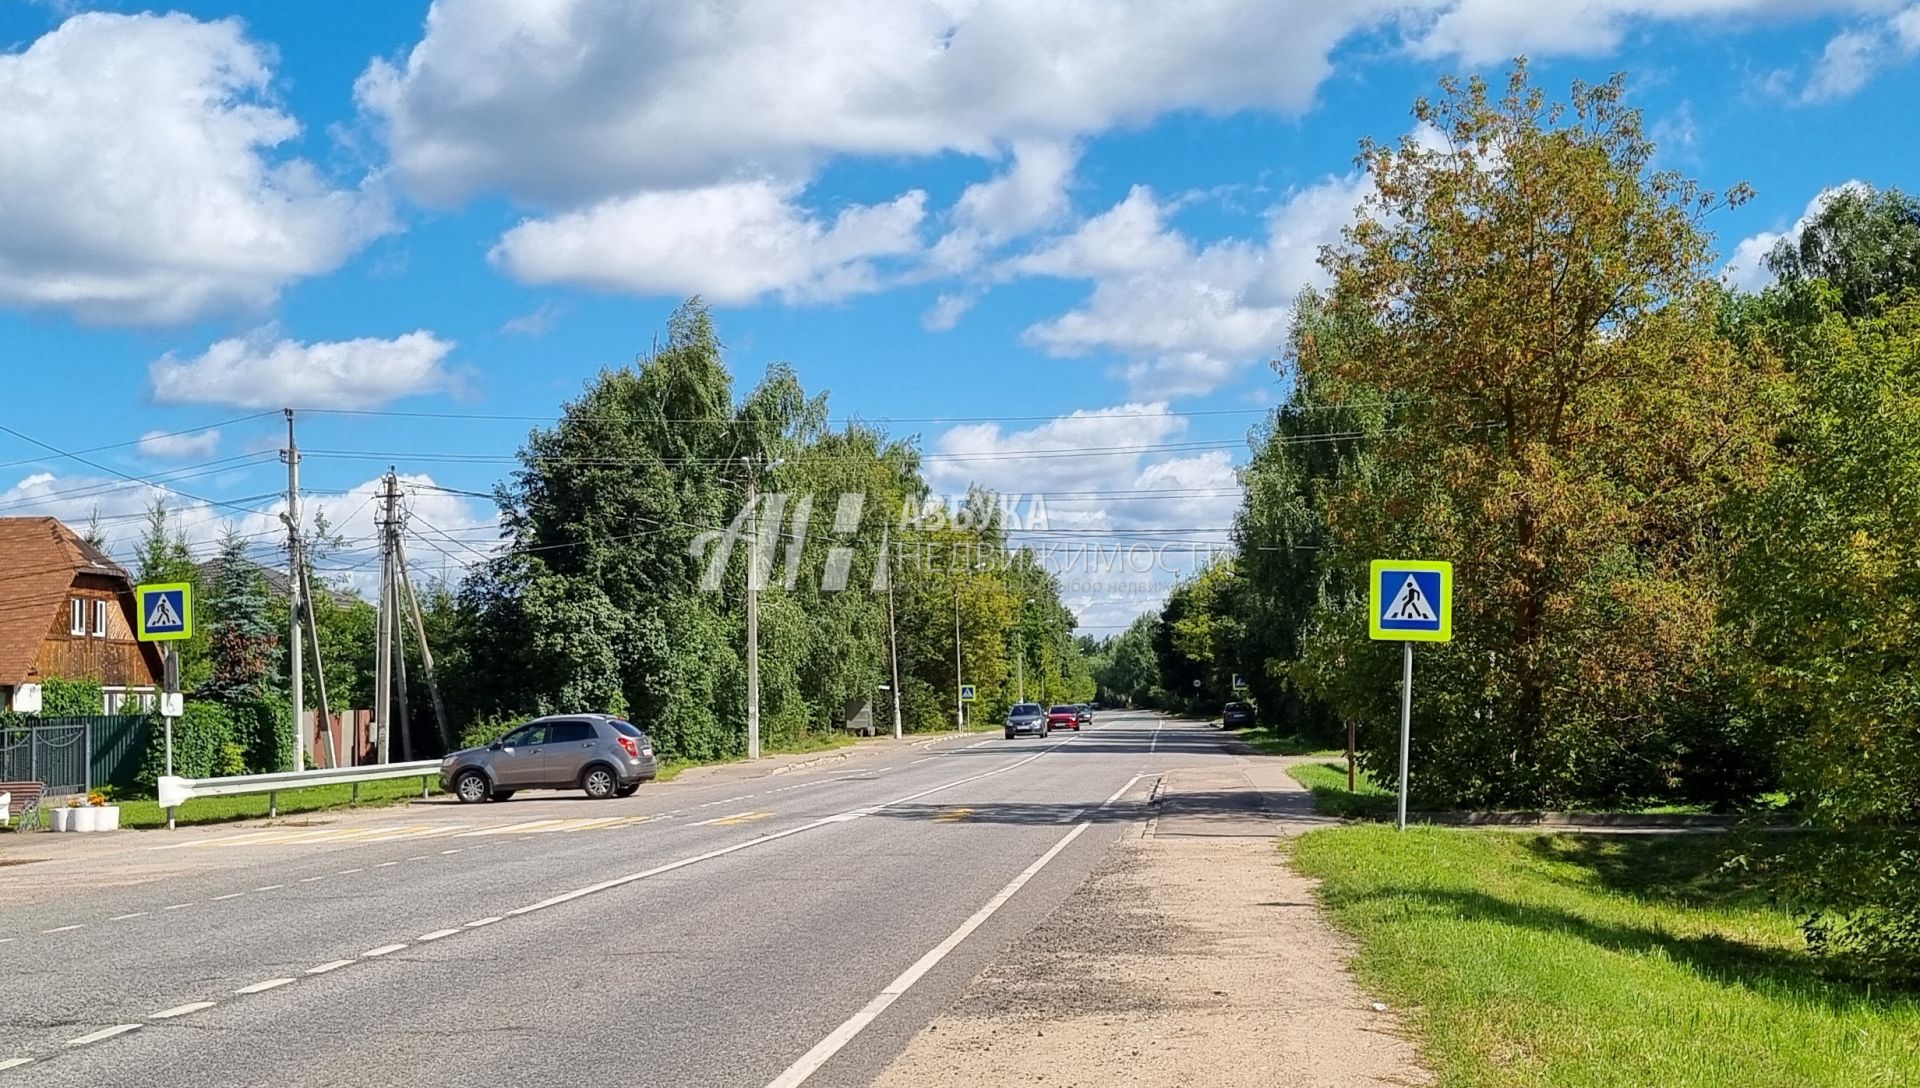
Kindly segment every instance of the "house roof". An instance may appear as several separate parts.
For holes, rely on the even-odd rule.
[[[111,558],[53,517],[16,517],[0,519],[0,685],[13,686],[25,682],[58,611],[63,606],[75,578],[82,574],[94,574],[118,580],[131,589],[128,573]]]

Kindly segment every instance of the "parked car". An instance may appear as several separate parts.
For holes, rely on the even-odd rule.
[[[1072,704],[1053,705],[1047,712],[1047,724],[1050,729],[1071,729],[1077,732],[1081,727],[1078,707]]]
[[[1048,717],[1040,704],[1028,703],[1019,703],[1010,708],[1005,725],[1005,737],[1010,740],[1020,735],[1028,733],[1044,737],[1049,732]]]
[[[1256,712],[1252,705],[1243,701],[1234,701],[1225,704],[1221,711],[1222,727],[1228,729],[1249,727],[1255,724]]]
[[[544,716],[515,728],[489,746],[460,750],[446,757],[441,766],[440,783],[462,803],[507,800],[522,789],[581,789],[594,800],[628,796],[657,775],[658,766],[650,736],[626,720],[602,714]]]
[[[1077,706],[1077,727],[1090,725],[1093,723],[1093,704],[1082,704]]]

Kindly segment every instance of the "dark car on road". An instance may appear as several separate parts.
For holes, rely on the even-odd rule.
[[[446,757],[440,769],[440,784],[461,802],[505,801],[521,789],[581,789],[592,799],[630,796],[642,783],[657,777],[658,765],[651,740],[643,730],[622,719],[602,714],[544,716],[512,729],[491,745],[458,751]]]
[[[1070,704],[1059,704],[1051,707],[1047,714],[1047,722],[1049,729],[1071,729],[1077,732],[1081,727],[1078,706]]]
[[[1255,711],[1251,704],[1241,701],[1234,701],[1224,705],[1221,713],[1222,727],[1228,729],[1249,727],[1255,724]]]
[[[1076,715],[1078,725],[1075,727],[1091,725],[1093,721],[1093,706],[1089,704],[1079,704]]]
[[[1005,737],[1010,740],[1020,735],[1029,733],[1045,737],[1048,732],[1048,719],[1043,708],[1039,704],[1029,703],[1019,703],[1010,708],[1005,725]]]

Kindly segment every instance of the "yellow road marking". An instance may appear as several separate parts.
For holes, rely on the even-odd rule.
[[[754,812],[745,812],[726,817],[722,817],[700,822],[701,825],[732,826],[768,818],[775,814],[771,812],[758,811]]]
[[[933,818],[937,822],[955,822],[964,820],[974,813],[972,808],[949,808]]]

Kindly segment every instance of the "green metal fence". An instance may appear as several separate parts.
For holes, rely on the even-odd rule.
[[[134,786],[153,726],[153,718],[145,715],[94,715],[38,719],[33,724],[39,728],[70,726],[84,727],[86,733],[88,778],[91,789],[109,785],[120,791],[131,790]]]

